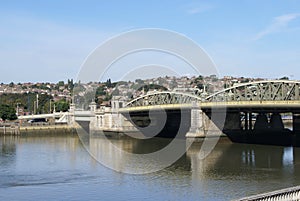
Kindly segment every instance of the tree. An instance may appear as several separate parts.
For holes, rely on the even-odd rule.
[[[101,85],[102,86],[97,87],[95,96],[97,97],[102,95],[106,95],[106,91],[105,86]]]
[[[202,89],[204,89],[204,84],[203,83],[199,83],[198,85],[197,83],[197,88],[201,90]]]
[[[203,81],[203,77],[204,76],[200,75],[195,79],[198,81]]]
[[[17,119],[16,112],[15,108],[9,105],[5,104],[0,104],[0,118],[2,118],[4,120],[13,120]]]
[[[243,78],[245,79],[242,79],[241,83],[247,83],[251,81],[247,78]]]
[[[30,93],[16,94],[5,94],[5,93],[0,95],[0,103],[3,104],[15,106],[19,103],[19,107],[24,108],[26,112],[32,112],[34,107],[34,103],[36,100],[36,93],[34,93],[28,92]],[[49,100],[54,98],[50,95],[44,94],[39,94],[39,106],[37,112],[39,113],[43,113],[49,111]]]
[[[9,87],[14,87],[14,82],[11,82],[9,85]]]
[[[144,81],[141,79],[136,79],[135,82],[140,85],[144,84]]]
[[[111,79],[109,78],[106,83],[106,86],[109,88],[113,87],[112,86]]]
[[[282,77],[278,80],[288,80],[290,79],[286,76]]]
[[[60,81],[57,83],[58,87],[63,86],[64,86],[64,81]]]
[[[69,107],[69,103],[64,100],[59,100],[59,101],[55,103],[55,107],[56,111],[60,112],[59,111],[65,112],[68,111]]]
[[[71,91],[73,91],[74,86],[73,79],[69,80],[68,78],[68,89]]]
[[[138,88],[139,91],[145,90],[143,91],[148,92],[150,90],[154,90],[165,91],[169,90],[165,87],[160,85],[154,84],[150,84],[148,85],[144,85]]]

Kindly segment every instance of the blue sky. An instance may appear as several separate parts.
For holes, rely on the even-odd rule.
[[[158,28],[167,29],[184,34],[199,44],[211,57],[217,66],[220,76],[228,75],[250,77],[277,78],[288,75],[291,79],[300,79],[300,0],[272,1],[185,1],[164,1],[160,0],[144,1],[39,1],[1,1],[0,12],[0,63],[1,69],[0,82],[30,82],[46,81],[55,82],[72,78],[76,78],[82,64],[91,51],[108,38],[126,31],[142,28]]]

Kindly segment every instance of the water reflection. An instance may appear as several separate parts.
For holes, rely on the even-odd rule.
[[[7,200],[14,198],[23,199],[24,193],[28,192],[28,200],[36,199],[46,200],[50,197],[54,200],[67,191],[71,195],[70,199],[78,196],[78,200],[100,200],[120,200],[124,198],[139,200],[145,199],[154,200],[229,200],[263,192],[274,190],[300,184],[300,148],[242,144],[234,144],[223,137],[210,154],[203,160],[199,159],[199,154],[202,142],[193,143],[186,153],[170,166],[157,172],[143,175],[132,175],[115,172],[105,168],[92,158],[83,147],[77,135],[46,136],[0,137],[0,200]],[[124,137],[111,138],[109,143],[100,137],[89,137],[89,151],[97,158],[111,160],[115,168],[120,171],[129,169],[133,171],[139,168],[151,168],[159,164],[159,160],[149,159],[136,160],[129,157],[126,153],[144,154],[156,151],[169,144],[169,140],[157,138],[145,141]],[[35,189],[45,189],[45,195]],[[185,146],[186,141],[180,141],[180,146]],[[114,146],[118,147],[121,151],[115,151]],[[86,186],[85,191],[81,190]],[[82,195],[82,191],[87,193]]]
[[[299,169],[300,161],[300,155],[299,148],[286,147],[243,144],[234,144],[223,138],[217,145],[210,155],[203,160],[199,160],[198,153],[202,143],[196,143],[188,150],[187,155],[191,161],[192,175],[194,182],[201,186],[201,182],[204,180],[224,181],[227,185],[222,186],[222,192],[226,191],[229,193],[236,194],[236,197],[244,197],[244,196],[278,189],[300,184],[300,173]],[[241,190],[236,191],[236,187]]]
[[[13,136],[3,136],[1,137],[0,138],[0,166],[6,167],[9,168],[9,166],[15,162],[16,150],[16,140],[17,138]]]
[[[100,163],[118,172],[137,174],[154,172],[165,168],[172,164],[173,157],[179,156],[174,161],[178,160],[181,156],[185,154],[186,144],[185,140],[179,139],[154,138],[150,139],[137,139],[126,136],[122,137],[110,138],[109,140],[105,137],[98,136],[94,136],[89,138],[89,142],[87,147],[94,158],[96,160]],[[172,152],[165,152],[161,151],[168,146],[173,147]]]
[[[23,137],[15,136],[0,136],[0,187],[37,185],[63,182],[66,178],[66,174],[64,170],[71,166],[75,166],[82,161],[76,159],[81,157],[80,142],[77,135],[63,136],[65,135],[55,136],[57,135],[49,136],[37,135],[39,136],[27,136]]]
[[[189,193],[193,193],[195,197],[209,198],[214,194],[215,198],[230,199],[278,189],[300,184],[300,155],[299,148],[274,146],[255,145],[243,144],[233,144],[226,138],[222,138],[210,154],[205,159],[201,160],[199,156],[202,142],[194,143],[181,158],[169,167],[151,175],[158,177],[161,185],[165,188],[169,185],[181,186],[186,186]],[[96,159],[107,160],[112,160],[114,168],[118,171],[123,171],[126,169],[133,171],[138,166],[144,168],[151,168],[159,162],[156,160],[145,160],[142,158],[139,160],[134,160],[125,153],[147,153],[158,149],[169,143],[166,139],[155,138],[146,142],[141,140],[126,138],[119,138],[111,139],[111,143],[107,143],[101,138],[91,138],[89,142],[92,154]],[[113,146],[117,146],[126,152],[121,151],[116,152]],[[206,191],[210,193],[205,194]]]
[[[299,149],[291,147],[272,146],[241,144],[234,144],[225,138],[220,140],[218,144],[208,156],[203,160],[199,159],[199,155],[202,144],[202,142],[194,143],[180,159],[170,167],[180,167],[184,166],[186,170],[192,169],[194,174],[201,178],[213,176],[218,177],[223,177],[229,175],[238,175],[243,176],[245,172],[251,180],[250,175],[255,175],[258,171],[265,170],[271,172],[277,172],[274,170],[285,170],[294,174],[294,165],[300,164],[300,157],[297,153]],[[157,138],[146,141],[127,137],[117,138],[112,138],[109,143],[101,137],[94,137],[89,139],[90,151],[93,156],[100,161],[104,160],[108,160],[112,161],[113,166],[117,171],[121,171],[127,168],[132,169],[136,168],[139,163],[143,163],[143,168],[151,167],[155,163],[159,162],[159,160],[145,160],[142,158],[144,154],[150,153],[161,149],[169,143],[169,139]],[[141,160],[134,160],[127,154],[130,153],[141,154]],[[285,175],[283,171],[273,176]],[[182,147],[185,142],[181,140],[180,144]],[[114,148],[117,147],[118,151]]]

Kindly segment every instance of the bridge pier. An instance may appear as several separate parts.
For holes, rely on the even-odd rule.
[[[68,115],[67,124],[73,126],[75,126],[75,105],[76,104],[72,103],[71,102],[70,107]]]
[[[213,122],[212,118],[211,111],[207,112],[209,111],[204,112],[204,111],[200,109],[199,105],[195,102],[192,104],[191,115],[191,123],[189,131],[187,132],[185,137],[188,138],[199,138],[208,136],[208,135],[212,137],[215,136],[221,136],[219,135],[223,133],[220,127],[224,125],[218,125],[218,122]]]
[[[249,126],[247,125],[249,124],[248,117],[248,112],[245,112],[244,117],[244,122],[245,120],[244,126],[244,130],[248,130]]]
[[[242,128],[242,124],[241,126],[241,130],[249,131],[253,130],[253,113],[251,112],[244,112],[244,123]]]
[[[265,130],[269,129],[278,131],[283,130],[284,130],[284,126],[281,115],[278,113],[276,112],[272,114],[270,120],[268,118],[266,114],[265,113],[261,113],[257,115],[256,120],[254,126],[254,130]],[[252,121],[252,115],[253,114],[249,113],[249,117],[245,116],[245,126],[245,130],[251,130],[252,126],[251,127]],[[248,122],[250,123],[246,123],[246,122]],[[300,126],[300,124],[298,125]],[[298,128],[300,129],[300,127]]]
[[[92,114],[92,116],[90,119],[90,129],[92,134],[103,134],[103,132],[136,132],[137,130],[131,122],[130,120],[129,120],[119,112],[119,109],[123,108],[125,103],[123,98],[121,97],[113,97],[112,102],[112,107],[101,106],[98,110],[96,107],[96,105],[93,101],[90,105],[90,109]]]
[[[254,126],[254,130],[267,130],[269,127],[268,119],[265,113],[261,113],[257,115],[256,120]]]
[[[270,128],[276,130],[284,130],[284,125],[280,114],[278,113],[273,113],[271,116],[269,126],[270,124]]]
[[[293,126],[294,140],[293,145],[299,147],[300,145],[300,114],[297,114],[293,113]],[[298,155],[296,156],[299,158],[300,158]],[[295,157],[295,152],[294,155]]]
[[[252,112],[249,112],[249,126],[248,130],[253,130],[253,123],[252,116]]]
[[[223,130],[241,130],[241,117],[240,112],[230,112],[226,114],[226,117],[224,125]]]
[[[300,114],[294,114],[293,112],[293,131],[296,133],[300,133]]]
[[[193,102],[191,112],[191,125],[189,130],[186,135],[187,138],[200,137],[205,137],[204,122],[203,116],[205,115],[198,105],[196,104],[198,103]]]

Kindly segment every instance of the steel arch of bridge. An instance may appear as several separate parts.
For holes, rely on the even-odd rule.
[[[299,100],[299,89],[300,83],[299,81],[279,80],[268,80],[266,81],[262,81],[252,82],[241,84],[225,89],[206,97],[206,101],[211,102],[215,101],[220,102],[243,101],[290,101]]]
[[[192,94],[176,92],[165,91],[163,92],[157,92],[141,96],[131,101],[126,104],[126,107],[130,107],[149,106],[159,105],[174,104],[184,104],[191,103],[194,101],[200,101],[200,97]]]
[[[141,96],[127,103],[125,107],[153,106],[155,105],[178,104],[189,104],[194,101],[199,102],[228,102],[251,101],[291,101],[300,100],[299,88],[300,86],[300,81],[278,80],[268,80],[266,81],[261,81],[245,83],[230,87],[220,91],[208,96],[204,99],[197,95],[185,93],[167,91],[161,92],[157,92]]]

